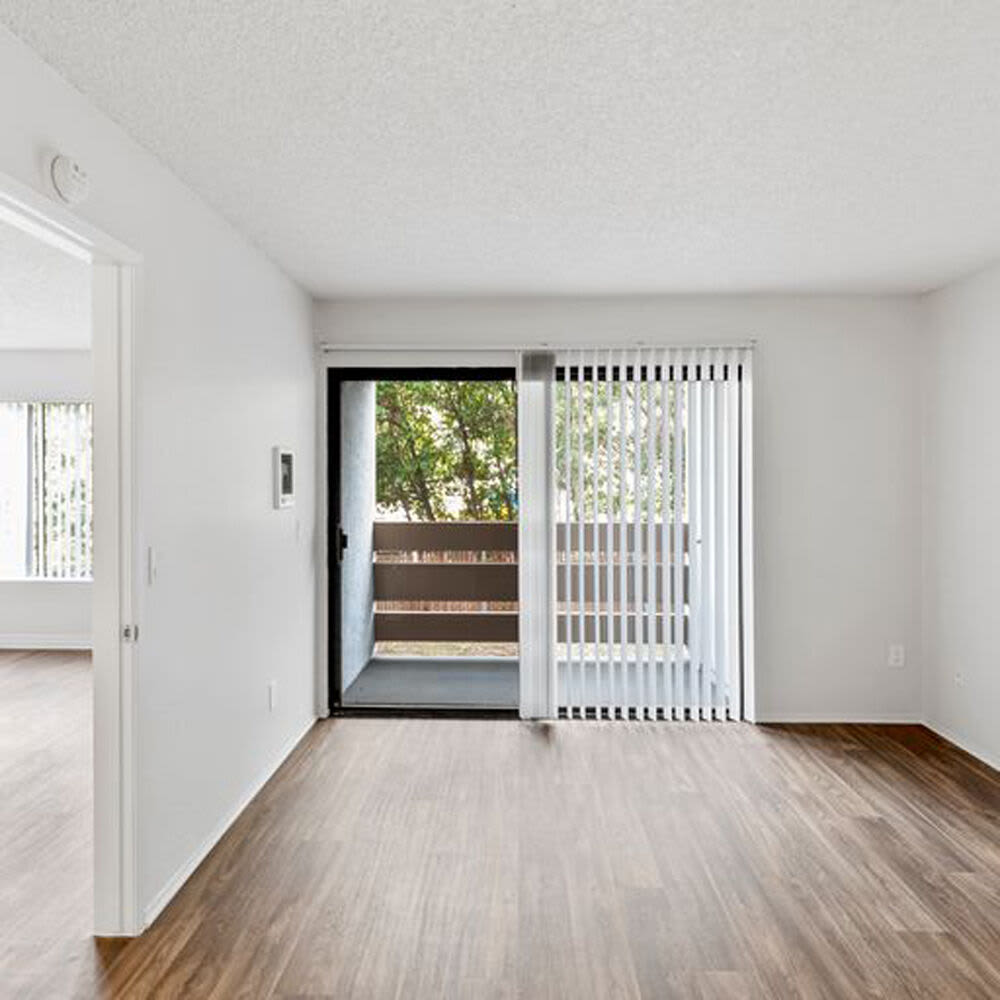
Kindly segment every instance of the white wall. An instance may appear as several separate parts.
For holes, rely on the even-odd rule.
[[[0,648],[85,648],[90,646],[92,590],[90,581],[34,580],[0,580]],[[92,398],[92,360],[89,350],[0,350],[0,401],[86,401]]]
[[[933,293],[924,301],[927,309],[924,431],[925,545],[924,549],[925,713],[931,727],[1000,768],[1000,645],[997,610],[1000,605],[1000,399],[996,380],[1000,367],[1000,264]]]
[[[0,581],[0,649],[56,649],[60,648],[87,649],[91,644],[91,623],[92,589],[90,581],[40,580],[10,581]]]
[[[591,343],[730,343],[756,339],[755,381],[757,706],[762,720],[918,720],[921,716],[920,667],[920,479],[919,304],[905,297],[731,297],[348,301],[317,304],[314,321],[319,341],[359,345],[467,347]],[[905,643],[908,661],[904,669],[887,668],[887,646],[895,641]]]
[[[89,350],[4,350],[0,351],[0,401],[50,401],[78,402],[91,400],[93,391],[92,357]]]
[[[89,172],[93,192],[79,214],[142,253],[136,374],[139,542],[159,553],[159,577],[141,594],[138,658],[138,875],[141,905],[148,913],[164,902],[197,859],[314,718],[314,524],[315,384],[308,298],[265,257],[11,35],[0,32],[4,85],[0,90],[0,170],[40,190],[44,154],[55,147],[76,155]],[[300,458],[296,507],[278,512],[272,508],[271,447],[289,444]],[[267,681],[277,680],[277,707],[268,712]]]

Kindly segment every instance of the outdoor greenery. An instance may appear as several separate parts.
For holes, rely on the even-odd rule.
[[[447,520],[510,521],[517,517],[516,416],[516,390],[513,382],[385,381],[376,385],[377,506],[382,516],[403,516],[408,520],[433,521]]]
[[[517,520],[516,393],[514,382],[384,381],[377,384],[377,503],[380,515],[423,521],[456,520]],[[623,513],[630,519],[651,509],[654,516],[665,517],[674,502],[675,486],[680,487],[680,503],[686,505],[682,468],[675,468],[674,439],[675,408],[679,407],[686,423],[686,405],[673,384],[559,382],[554,389],[555,479],[558,516],[571,520],[600,514],[616,518]],[[636,439],[647,443],[636,454]]]
[[[558,381],[554,391],[555,455],[554,474],[558,517],[571,521],[597,516],[618,519],[623,513],[630,521],[651,511],[656,518],[670,516],[677,486],[680,504],[684,505],[683,462],[675,468],[674,426],[676,408],[685,420],[686,406],[675,385],[643,382],[568,381]]]

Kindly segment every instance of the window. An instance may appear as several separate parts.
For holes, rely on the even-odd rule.
[[[91,579],[92,573],[92,403],[50,403],[0,402],[0,578]]]

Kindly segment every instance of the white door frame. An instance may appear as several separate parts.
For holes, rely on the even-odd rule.
[[[92,268],[92,352],[94,376],[94,564],[93,607],[94,933],[98,936],[134,935],[141,931],[137,896],[135,675],[138,608],[135,591],[135,565],[134,346],[136,331],[136,290],[141,258],[136,252],[79,218],[56,201],[6,175],[0,173],[0,219],[90,264]]]

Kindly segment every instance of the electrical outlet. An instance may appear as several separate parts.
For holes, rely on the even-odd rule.
[[[902,644],[890,644],[888,648],[887,665],[891,668],[901,668],[905,666],[905,646]]]
[[[277,703],[277,681],[275,680],[269,681],[267,686],[268,702],[268,708],[271,713],[275,710]]]
[[[954,675],[954,682],[957,687],[963,687],[965,682],[964,681],[964,674],[960,671],[956,671]]]

